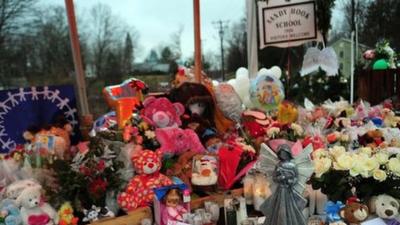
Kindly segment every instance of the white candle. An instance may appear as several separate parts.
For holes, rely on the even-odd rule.
[[[246,200],[246,204],[250,205],[253,204],[253,190],[255,181],[254,177],[255,179],[254,175],[252,175],[248,174],[243,180],[244,196]]]

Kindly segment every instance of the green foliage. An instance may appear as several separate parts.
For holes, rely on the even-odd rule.
[[[109,154],[119,155],[120,151],[123,146],[121,133],[117,132],[109,132],[101,132],[90,140],[89,147],[89,151],[83,156],[83,160],[76,166],[74,162],[67,160],[57,160],[52,164],[52,168],[55,172],[60,186],[63,187],[59,192],[53,193],[52,200],[58,203],[65,201],[71,201],[75,209],[89,208],[93,204],[100,206],[104,206],[107,192],[115,190],[120,191],[124,183],[119,172],[125,165],[120,161],[115,158],[108,159],[105,155],[107,150]]]
[[[331,170],[324,174],[320,178],[316,178],[314,175],[309,181],[314,189],[321,189],[321,192],[327,195],[330,200],[335,202],[338,201],[346,202],[346,200],[354,194],[351,191],[351,186],[346,177],[348,176],[348,172],[342,171],[335,171]]]
[[[342,97],[347,99],[349,95],[349,90],[348,83],[341,82],[342,75],[339,71],[339,75],[335,76],[326,76],[326,72],[320,70],[315,73],[302,77],[298,73],[290,79],[289,84],[284,76],[286,94],[286,98],[299,104],[303,104],[305,96],[313,102],[313,103],[318,104],[328,99],[334,100],[338,100]]]

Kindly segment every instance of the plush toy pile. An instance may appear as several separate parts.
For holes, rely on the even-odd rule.
[[[323,105],[315,105],[306,99],[303,106],[284,100],[283,87],[279,79],[281,72],[279,68],[274,67],[260,71],[256,79],[251,80],[243,69],[238,70],[237,77],[226,83],[214,84],[204,76],[202,84],[192,82],[186,70],[180,70],[173,88],[167,95],[159,97],[145,95],[146,86],[139,80],[131,79],[119,85],[105,87],[104,92],[108,103],[116,110],[101,117],[94,122],[89,141],[71,147],[68,135],[70,131],[68,124],[59,123],[50,128],[31,129],[23,135],[29,142],[6,155],[0,162],[0,177],[2,192],[0,224],[13,225],[53,224],[68,225],[87,223],[133,210],[143,206],[151,206],[156,198],[168,209],[168,217],[185,222],[180,209],[187,212],[185,194],[203,196],[219,191],[242,187],[244,177],[246,202],[254,204],[256,210],[262,210],[271,195],[276,197],[271,177],[265,176],[274,170],[265,171],[260,161],[270,159],[264,155],[267,148],[269,156],[286,158],[278,153],[284,147],[295,161],[299,155],[305,159],[294,164],[300,168],[315,171],[311,177],[302,177],[303,186],[299,190],[307,190],[298,194],[306,200],[306,208],[303,212],[306,218],[317,214],[320,222],[328,224],[359,224],[373,216],[381,218],[389,224],[394,224],[399,219],[400,179],[400,118],[395,113],[390,100],[374,107],[363,101],[353,105],[344,100],[334,102],[327,100]],[[156,189],[169,198],[163,199],[156,194]],[[178,189],[173,185],[185,185]],[[285,167],[284,160],[278,165]]]

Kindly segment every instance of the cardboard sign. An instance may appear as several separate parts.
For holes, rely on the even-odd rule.
[[[268,46],[287,47],[300,45],[309,41],[317,40],[319,37],[316,20],[315,5],[315,1],[294,1],[287,4],[277,5],[269,4],[263,0],[258,3],[258,13],[260,41],[260,49]]]

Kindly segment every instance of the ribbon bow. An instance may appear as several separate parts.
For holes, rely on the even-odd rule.
[[[344,205],[341,201],[338,201],[335,203],[331,201],[328,201],[325,207],[325,211],[327,215],[327,219],[329,223],[342,220],[339,214],[341,208],[345,206]]]

